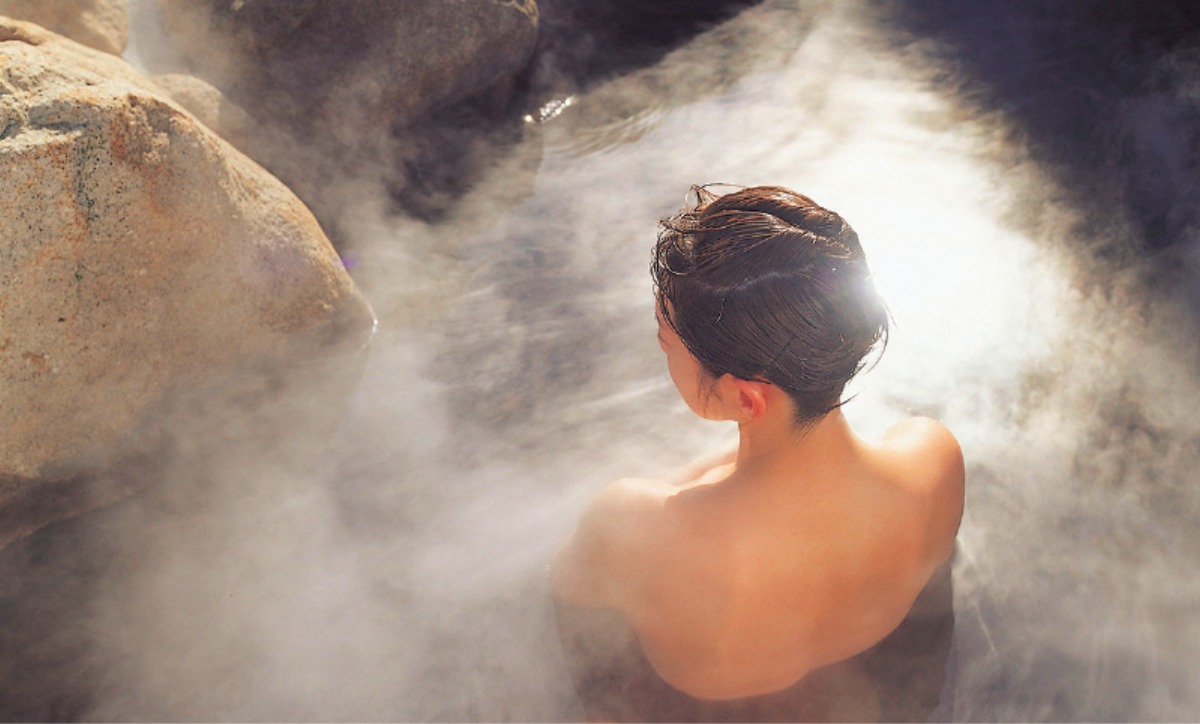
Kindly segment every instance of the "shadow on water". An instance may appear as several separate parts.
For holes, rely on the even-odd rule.
[[[587,2],[583,0],[544,0],[539,4],[541,28],[537,53],[529,82],[536,93],[550,95],[579,92],[599,82],[657,63],[662,57],[688,40],[762,0],[716,0],[700,3],[682,1],[651,3],[617,0],[606,2]]]
[[[582,92],[576,95],[571,81],[564,82],[551,103],[539,109],[538,115],[553,121],[547,141],[553,148],[581,156],[604,151],[635,142],[656,128],[675,109],[723,95],[749,75],[781,71],[813,30],[816,19],[826,10],[826,3],[803,0],[761,0],[755,3],[735,4],[741,11],[725,22],[708,24],[686,43],[653,46],[657,54],[654,64],[623,65],[621,74],[598,73],[577,86]],[[657,11],[681,13],[678,5],[667,3]],[[617,57],[622,57],[625,45],[613,44]]]
[[[1002,0],[962,3],[951,0],[879,0],[876,4],[892,11],[897,28],[907,30],[895,38],[934,58],[944,70],[943,82],[957,86],[957,95],[984,110],[998,110],[1017,122],[1037,160],[1073,192],[1073,203],[1104,219],[1113,204],[1127,209],[1136,221],[1140,245],[1155,250],[1177,242],[1200,223],[1200,85],[1200,5],[1188,0],[1145,2],[1130,0],[1086,1]],[[1103,253],[1120,255],[1120,249],[1100,249]]]
[[[0,618],[3,622],[0,631],[0,689],[0,721],[76,721],[83,718],[94,703],[94,688],[91,684],[97,677],[94,644],[86,629],[77,623],[91,618],[96,587],[104,575],[112,547],[95,535],[95,520],[110,513],[102,512],[52,525],[0,551]]]

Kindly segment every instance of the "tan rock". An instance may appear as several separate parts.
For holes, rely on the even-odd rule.
[[[96,49],[119,56],[124,52],[129,36],[129,19],[126,0],[0,0],[0,15],[31,22]]]
[[[26,23],[0,20],[0,217],[0,545],[31,528],[28,520],[11,520],[12,505],[41,520],[69,515],[94,502],[66,500],[62,480],[78,474],[80,460],[102,459],[169,397],[221,372],[363,345],[374,326],[372,315],[311,213],[284,185],[211,132],[121,60],[84,47]],[[37,509],[39,489],[59,501]]]

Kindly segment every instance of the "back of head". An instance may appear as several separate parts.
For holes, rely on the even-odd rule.
[[[856,232],[838,215],[805,196],[780,187],[747,187],[719,197],[704,187],[693,187],[698,203],[662,221],[652,266],[661,313],[708,374],[715,378],[727,373],[742,379],[767,381],[786,391],[795,404],[799,425],[811,424],[840,405],[844,386],[861,368],[867,352],[887,334],[888,314],[871,281],[870,272]]]

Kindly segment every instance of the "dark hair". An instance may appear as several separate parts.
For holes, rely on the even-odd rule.
[[[663,317],[713,380],[727,373],[742,379],[768,381],[785,391],[795,403],[798,426],[812,424],[840,405],[844,385],[862,368],[865,355],[881,338],[886,343],[889,315],[872,282],[870,272],[856,233],[840,216],[802,195],[780,187],[747,187],[718,197],[706,187],[692,187],[697,203],[662,221],[651,267],[659,308]]]

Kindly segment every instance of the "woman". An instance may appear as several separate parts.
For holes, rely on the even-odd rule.
[[[713,461],[693,466],[675,480],[621,479],[600,493],[552,561],[551,578],[567,640],[587,627],[574,624],[589,611],[609,610],[634,635],[637,652],[671,691],[694,701],[748,701],[793,689],[809,675],[876,645],[901,623],[933,575],[950,557],[962,513],[964,470],[960,448],[949,430],[933,420],[915,417],[896,424],[876,443],[857,438],[840,410],[845,384],[859,371],[868,352],[887,335],[888,314],[874,287],[857,235],[841,217],[801,195],[779,187],[753,187],[721,195],[696,187],[698,203],[662,223],[653,261],[658,335],[672,379],[687,405],[703,419],[736,421],[740,433],[736,451]],[[621,638],[610,631],[592,643],[611,645]]]

